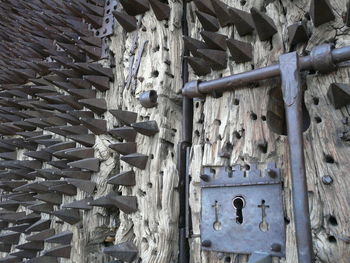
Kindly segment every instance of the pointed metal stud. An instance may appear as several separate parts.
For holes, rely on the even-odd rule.
[[[92,173],[91,171],[81,171],[64,170],[66,171],[61,171],[62,178],[63,177],[77,179],[83,180],[87,180],[89,181],[91,179]]]
[[[37,233],[36,233],[26,237],[26,240],[29,241],[43,241],[52,236],[55,235],[55,230],[53,229],[47,229]]]
[[[236,63],[243,63],[251,61],[253,58],[253,46],[249,43],[248,43],[233,39],[228,39],[227,41],[227,45],[233,59]]]
[[[206,62],[207,61],[202,58],[196,57],[185,57],[195,74],[199,76],[203,76],[209,74],[211,71],[210,64]]]
[[[229,6],[219,0],[211,0],[211,3],[215,12],[216,16],[218,19],[221,26],[222,27],[228,26],[229,25],[233,23],[231,14],[229,10]]]
[[[84,74],[83,78],[90,83],[97,89],[102,92],[109,90],[111,88],[109,87],[110,79],[107,77],[103,76],[85,75]]]
[[[85,126],[81,125],[74,125],[72,126],[60,126],[60,129],[72,135],[74,134],[78,135],[83,134],[88,134],[88,130]]]
[[[202,41],[186,36],[183,36],[184,43],[185,47],[186,48],[191,52],[193,56],[198,56],[197,50],[200,49],[206,49],[207,47],[206,43]]]
[[[81,135],[71,135],[67,137],[83,145],[84,146],[89,147],[93,147],[95,143],[95,135],[93,134],[85,134]]]
[[[24,243],[20,245],[18,245],[17,244],[16,249],[29,250],[40,251],[44,249],[44,242],[40,241],[32,241],[30,242]]]
[[[97,135],[104,134],[108,133],[107,132],[107,121],[102,119],[86,118],[80,118],[81,123],[92,132]]]
[[[29,214],[24,216],[17,219],[16,221],[18,224],[25,223],[33,223],[41,219],[41,215],[40,215],[36,213],[31,213]],[[33,203],[32,201],[31,203]]]
[[[159,131],[158,125],[156,121],[146,121],[144,122],[140,122],[131,124],[131,126],[139,133],[148,136],[152,136],[158,133]]]
[[[125,155],[129,154],[134,153],[137,151],[137,144],[134,142],[127,142],[125,143],[118,143],[109,145],[109,149],[110,148],[114,150],[120,154]]]
[[[72,225],[73,225],[81,221],[80,213],[79,210],[73,209],[62,209],[60,210],[55,211],[51,214],[68,223]]]
[[[310,8],[309,13],[315,27],[317,27],[323,24],[331,21],[335,19],[335,17],[331,6],[328,0],[311,0]]]
[[[12,245],[10,244],[0,243],[0,252],[4,252],[7,253],[11,252]]]
[[[129,125],[136,122],[137,118],[137,113],[129,111],[119,110],[109,110],[110,113],[117,119],[124,124]]]
[[[147,0],[121,0],[120,3],[122,4],[123,8],[129,15],[133,16],[145,13],[146,12],[149,10],[149,4]]]
[[[131,165],[132,166],[136,167],[142,170],[144,170],[146,167],[148,160],[148,156],[143,154],[137,153],[133,154],[131,154],[123,156],[120,157],[121,160]]]
[[[51,154],[46,151],[31,151],[29,152],[25,152],[24,155],[26,155],[26,156],[34,158],[40,161],[50,161],[51,159]]]
[[[199,49],[198,51],[199,55],[209,63],[211,68],[214,70],[221,70],[226,69],[227,65],[227,53],[224,51],[208,49]]]
[[[114,11],[113,10],[113,14],[116,19],[126,32],[132,32],[136,30],[137,28],[137,21],[135,17],[131,16],[124,12]]]
[[[17,160],[17,151],[12,151],[14,152],[4,152],[0,153],[0,158],[7,160]]]
[[[216,13],[213,6],[211,1],[209,0],[195,0],[193,1],[199,11],[206,13],[213,16],[216,16]]]
[[[17,263],[22,261],[19,257],[15,256],[12,256],[10,255],[6,257],[0,259],[0,263]]]
[[[33,250],[19,250],[19,251],[11,253],[10,254],[11,256],[15,256],[15,257],[23,259],[24,258],[32,258],[36,257],[37,253],[37,251]]]
[[[306,23],[303,21],[299,22],[298,22],[291,25],[286,29],[288,29],[289,45],[295,45],[300,43],[304,43],[308,41],[309,37],[307,31]]]
[[[256,30],[260,40],[263,41],[269,40],[272,36],[278,32],[277,28],[273,20],[268,16],[257,9],[253,7],[250,11],[251,11],[251,13],[254,24]]]
[[[254,30],[254,25],[251,14],[247,12],[234,8],[230,8],[229,10],[231,14],[232,20],[237,31],[240,36],[243,36],[251,34]]]
[[[80,147],[82,148],[76,148],[64,150],[66,158],[72,159],[73,160],[77,160],[89,158],[93,158],[94,156],[94,149],[92,148],[86,148]]]
[[[26,229],[26,232],[29,233],[33,232],[37,232],[48,229],[50,228],[51,220],[49,219],[43,219],[38,221]],[[22,249],[26,249],[28,248],[24,248]]]
[[[79,100],[79,104],[80,103],[97,114],[100,115],[107,111],[107,107],[106,100],[104,99],[83,99]]]
[[[82,191],[83,191],[89,194],[90,195],[93,193],[96,187],[96,183],[94,182],[89,181],[80,179],[70,178],[66,178],[65,180],[70,184],[74,185],[75,186]]]
[[[127,141],[128,142],[134,142],[136,138],[137,132],[131,127],[125,126],[123,127],[117,128],[110,130],[109,129],[109,134],[116,138],[121,138]]]
[[[127,262],[131,262],[135,260],[138,254],[138,251],[136,246],[131,242],[126,242],[113,246],[104,248],[103,251],[103,253],[123,261]]]
[[[18,244],[20,236],[21,236],[21,233],[11,232],[6,233],[0,234],[0,242],[1,242],[5,244]]]
[[[77,190],[75,186],[67,184],[63,184],[61,185],[56,185],[49,188],[49,190],[51,190],[57,193],[62,194],[69,196],[75,196],[77,194]]]
[[[52,236],[46,239],[45,238],[45,242],[50,243],[54,243],[64,245],[69,245],[71,242],[73,237],[73,233],[70,231],[66,231]]]
[[[20,233],[24,233],[27,228],[31,226],[29,223],[25,223],[23,224],[15,225],[11,227],[4,228],[4,230]]]
[[[45,149],[47,151],[51,153],[62,150],[67,149],[74,148],[76,147],[76,143],[74,142],[69,141],[65,142],[61,142],[50,146]]]
[[[92,208],[93,207],[87,204],[93,200],[91,199],[93,198],[89,197],[82,200],[80,200],[69,203],[63,205],[62,208],[69,208],[76,209],[87,210],[91,210]]]
[[[170,10],[171,12],[169,5],[162,2],[158,0],[149,0],[149,2],[154,13],[158,21],[167,20],[169,19],[170,15]]]
[[[97,172],[99,171],[100,161],[99,159],[95,158],[86,158],[88,159],[84,159],[73,162],[68,163],[69,166],[76,168],[85,169],[90,171]]]
[[[34,198],[35,198],[42,201],[53,204],[60,205],[62,202],[62,196],[60,194],[52,193],[47,193],[43,194],[39,194],[34,196]]]
[[[41,203],[29,206],[27,208],[35,212],[42,213],[50,214],[50,213],[54,211],[53,204],[48,203],[44,202],[41,202]]]
[[[199,11],[195,11],[196,14],[204,30],[209,31],[215,32],[219,30],[220,26],[219,27],[219,23],[216,17],[210,15]]]
[[[226,39],[227,41],[227,36],[213,32],[205,31],[201,31],[201,33],[200,33],[208,48],[212,49],[216,49],[225,51],[227,48]]]
[[[117,185],[130,186],[134,186],[136,183],[135,178],[135,174],[133,170],[131,170],[129,171],[123,172],[112,177],[108,179],[107,183],[110,184]]]
[[[330,101],[336,110],[337,109],[338,109],[345,106],[350,104],[350,85],[346,84],[338,83],[332,83],[329,87],[327,94],[327,96]]]
[[[62,245],[64,246],[60,246],[52,248],[43,252],[43,256],[55,257],[60,258],[70,258],[71,250],[71,246],[69,245]]]

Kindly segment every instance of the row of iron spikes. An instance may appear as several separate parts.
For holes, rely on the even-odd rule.
[[[114,16],[126,32],[131,32],[137,29],[137,19],[134,17],[137,15],[143,14],[149,10],[149,5],[150,5],[158,21],[168,20],[170,17],[170,9],[169,5],[158,0],[121,0],[120,2],[123,7],[123,11],[113,11]]]
[[[236,9],[229,6],[218,0],[208,0],[206,1],[194,1],[198,9],[197,15],[203,27],[206,31],[201,32],[202,38],[206,41],[204,42],[190,38],[185,39],[185,43],[190,50],[193,56],[186,58],[194,71],[199,76],[208,74],[213,70],[221,70],[226,68],[227,62],[227,55],[225,51],[228,46],[233,59],[236,63],[242,63],[252,61],[252,44],[232,39],[228,39],[225,35],[214,33],[219,27],[234,24],[240,36],[251,34],[255,29],[259,36],[260,40],[264,41],[269,39],[278,31],[272,19],[255,8],[251,8],[251,13]],[[322,0],[315,4],[313,0],[310,8],[315,27],[330,21],[335,18],[331,7],[327,1]],[[294,24],[288,27],[289,42],[291,46],[308,41],[309,37],[307,30],[305,20]],[[323,17],[317,20],[316,17]],[[216,16],[219,20],[217,23]]]

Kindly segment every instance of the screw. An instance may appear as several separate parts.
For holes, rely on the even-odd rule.
[[[200,175],[200,178],[205,182],[211,181],[210,180],[210,176],[205,174],[201,174],[203,175]]]
[[[276,178],[277,176],[276,172],[272,169],[268,168],[270,169],[266,169],[268,170],[266,171],[268,175],[272,178]]]
[[[271,251],[276,252],[281,252],[282,248],[280,244],[276,243],[275,243],[271,245]]]
[[[212,242],[209,240],[205,240],[203,241],[202,241],[201,245],[204,247],[211,247]]]
[[[322,181],[325,185],[329,185],[333,183],[333,178],[331,176],[327,175],[326,175],[322,177]]]

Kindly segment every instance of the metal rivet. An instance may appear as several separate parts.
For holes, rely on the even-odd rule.
[[[326,175],[322,177],[322,181],[325,185],[329,185],[333,183],[333,178],[331,176],[327,175]]]
[[[210,181],[210,176],[205,174],[201,174],[203,175],[200,175],[200,177],[203,181],[207,182]]]
[[[204,247],[211,247],[212,243],[210,240],[205,240],[203,241],[202,241],[201,245]]]
[[[269,177],[274,178],[278,177],[277,176],[276,172],[272,169],[267,169],[266,171]]]
[[[271,251],[276,252],[280,252],[282,249],[281,245],[277,243],[273,243],[275,244],[272,244],[271,249]]]

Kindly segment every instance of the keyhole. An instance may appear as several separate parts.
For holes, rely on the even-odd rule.
[[[243,209],[245,205],[245,201],[243,197],[242,196],[238,196],[234,198],[232,204],[233,202],[233,207],[235,208],[236,212],[236,223],[241,224],[243,223]]]
[[[221,230],[221,222],[219,220],[219,212],[220,204],[219,206],[218,201],[215,201],[215,204],[211,206],[215,209],[215,221],[213,225],[214,230],[218,231]]]
[[[259,226],[260,230],[263,232],[267,232],[269,229],[269,223],[268,225],[266,218],[267,216],[266,211],[268,207],[269,209],[269,206],[265,204],[265,200],[262,200],[261,203],[262,204],[257,206],[260,208],[261,208],[262,212],[262,220]]]

